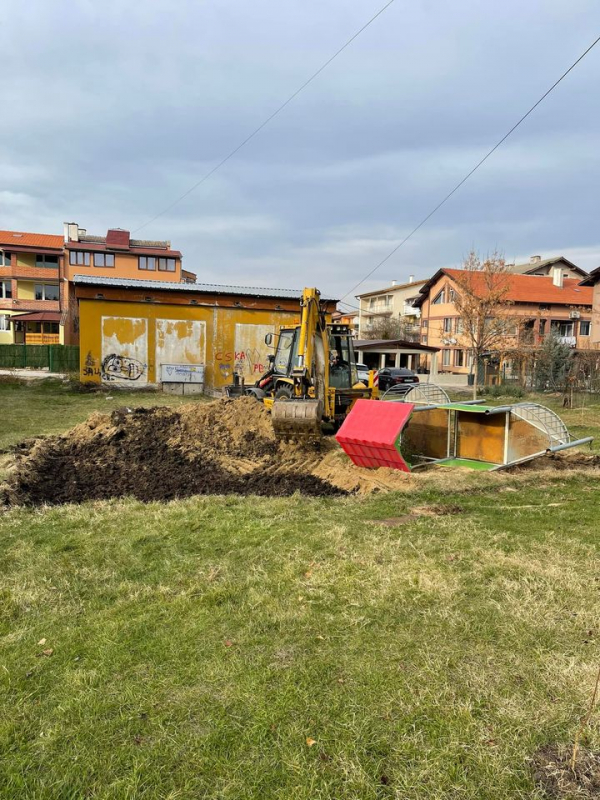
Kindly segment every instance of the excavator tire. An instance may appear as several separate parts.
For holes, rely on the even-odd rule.
[[[279,398],[274,401],[271,412],[273,428],[277,438],[300,441],[309,441],[321,438],[321,426],[323,411],[322,402],[318,400],[302,399],[297,400]]]

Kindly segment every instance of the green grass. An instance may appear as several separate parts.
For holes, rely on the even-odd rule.
[[[448,488],[448,470],[443,484],[424,479],[413,493],[341,499],[194,498],[165,505],[120,501],[47,509],[13,509],[0,518],[0,797],[32,800],[221,798],[225,800],[361,800],[455,798],[541,798],[532,782],[528,760],[543,743],[570,742],[590,695],[600,653],[597,512],[598,473],[471,474],[463,492]],[[24,407],[39,400],[39,388],[20,393],[21,417],[13,410],[14,439],[33,424]],[[76,397],[60,408],[64,428],[86,413]],[[596,719],[583,738],[586,746],[600,748],[600,734]],[[36,432],[60,423],[47,410]]]
[[[10,446],[29,437],[60,433],[84,420],[94,411],[109,413],[116,408],[128,406],[176,405],[192,402],[200,402],[207,399],[201,396],[176,396],[150,391],[130,391],[114,388],[109,391],[76,391],[71,383],[50,379],[27,383],[10,379],[0,380],[0,406],[2,410],[2,418],[0,424],[0,452]]]

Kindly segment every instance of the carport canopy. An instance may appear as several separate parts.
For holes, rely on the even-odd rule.
[[[430,356],[430,374],[437,375],[437,355],[439,348],[399,339],[379,340],[358,339],[354,341],[354,348],[361,356],[367,353],[372,354],[378,358],[378,368],[384,368],[391,356],[394,362],[393,366],[400,368],[402,356],[408,356],[407,361],[409,368],[414,368],[417,356],[424,355]]]

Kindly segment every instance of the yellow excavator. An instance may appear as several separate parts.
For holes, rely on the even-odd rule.
[[[301,320],[299,326],[281,326],[278,334],[266,334],[265,343],[275,349],[274,355],[269,355],[270,369],[251,387],[227,387],[230,395],[240,394],[253,395],[270,409],[274,431],[278,438],[309,440],[320,438],[324,426],[335,432],[357,398],[375,398],[378,394],[372,378],[368,387],[358,380],[351,332],[348,326],[328,323],[325,310],[320,300],[320,292],[315,288],[305,288],[301,301]]]

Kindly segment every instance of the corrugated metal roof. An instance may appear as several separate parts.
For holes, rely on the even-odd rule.
[[[144,280],[102,277],[90,275],[75,275],[73,279],[74,284],[114,287],[179,291],[218,294],[241,295],[259,297],[285,298],[300,299],[302,293],[302,289],[280,289],[260,287],[237,286],[197,283],[185,283],[151,280]]]

